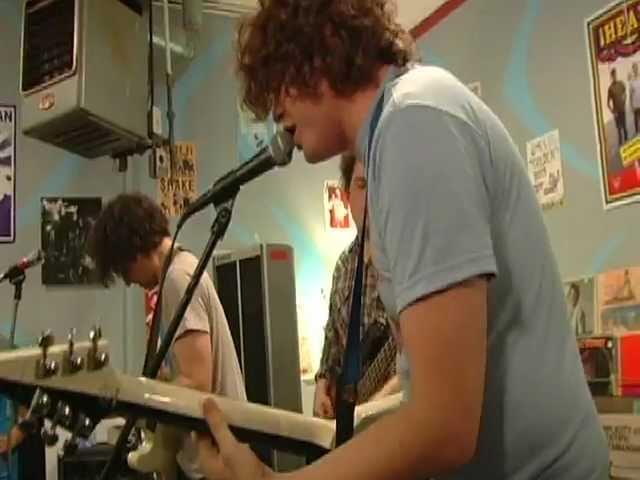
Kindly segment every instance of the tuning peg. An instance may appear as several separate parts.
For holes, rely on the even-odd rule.
[[[48,349],[54,344],[55,339],[50,330],[42,333],[38,341],[38,344],[41,349],[42,354],[42,358],[36,362],[36,377],[42,379],[56,374],[58,370],[58,364],[56,361],[47,358]]]
[[[97,326],[94,326],[90,331],[89,335],[89,339],[94,345],[98,345],[97,344],[102,337],[101,327]]]
[[[56,412],[49,427],[42,432],[42,438],[47,446],[52,446],[56,444],[59,438],[56,430],[59,425],[66,428],[71,424],[72,418],[72,412],[70,407],[65,403],[59,402]]]
[[[91,329],[89,336],[92,346],[87,354],[87,370],[97,370],[105,366],[108,362],[108,354],[105,352],[99,352],[98,349],[99,342],[102,337],[101,327],[96,326]]]
[[[63,363],[63,374],[71,374],[75,373],[79,371],[83,368],[84,364],[84,359],[80,356],[74,355],[74,351],[76,328],[71,328],[68,337],[68,351],[64,354]]]
[[[64,442],[63,449],[63,455],[66,456],[74,454],[78,447],[78,438],[82,438],[87,439],[93,430],[93,423],[90,418],[89,418],[83,414],[79,414],[72,432],[72,436]]]
[[[32,398],[31,404],[26,417],[45,417],[50,412],[52,404],[51,400],[48,394],[43,391],[42,389],[38,388]]]
[[[55,340],[55,338],[52,333],[51,330],[47,330],[42,332],[40,337],[39,338],[38,342],[38,346],[42,349],[46,350],[47,349],[54,344]]]

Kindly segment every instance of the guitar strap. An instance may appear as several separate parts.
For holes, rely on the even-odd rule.
[[[346,346],[343,358],[343,367],[339,379],[337,391],[336,420],[336,447],[347,441],[353,436],[354,424],[354,411],[358,396],[357,386],[361,376],[361,332],[364,314],[363,304],[366,293],[366,283],[363,278],[364,262],[364,250],[367,214],[367,200],[365,196],[362,230],[359,240],[359,250],[353,288],[349,323],[348,325]],[[369,164],[371,156],[372,141],[383,108],[384,94],[382,94],[376,103],[369,130],[370,134],[368,146]]]

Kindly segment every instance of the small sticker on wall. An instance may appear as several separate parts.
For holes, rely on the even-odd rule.
[[[539,202],[542,207],[546,209],[563,203],[564,199],[564,187],[559,136],[559,131],[555,130],[527,142],[526,147],[527,168]]]
[[[325,181],[324,186],[323,198],[325,225],[326,231],[348,231],[354,227],[350,212],[347,193],[341,187],[339,181],[334,180],[330,181]]]
[[[168,217],[179,217],[197,196],[197,155],[196,144],[189,142],[177,142],[175,146],[175,152],[174,165],[168,166],[169,160],[169,152],[166,151],[161,154],[166,166],[159,171],[158,184],[158,197],[161,208]]]
[[[598,330],[596,310],[596,282],[593,276],[564,281],[565,298],[567,303],[568,319],[572,331],[576,337],[579,337],[593,334]]]

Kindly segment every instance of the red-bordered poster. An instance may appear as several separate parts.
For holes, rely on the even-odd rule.
[[[608,208],[640,200],[640,0],[615,2],[593,16],[586,20],[588,49],[591,71],[594,112],[599,154],[599,160],[604,206]]]
[[[323,198],[324,207],[325,229],[328,231],[348,231],[353,228],[347,194],[337,181],[325,181],[324,186],[324,193]]]

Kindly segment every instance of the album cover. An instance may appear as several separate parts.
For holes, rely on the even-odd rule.
[[[45,256],[45,261],[42,267],[42,284],[47,285],[70,285],[93,284],[97,283],[94,266],[86,250],[88,234],[100,213],[102,206],[102,199],[98,197],[46,197],[41,199],[41,248]]]

